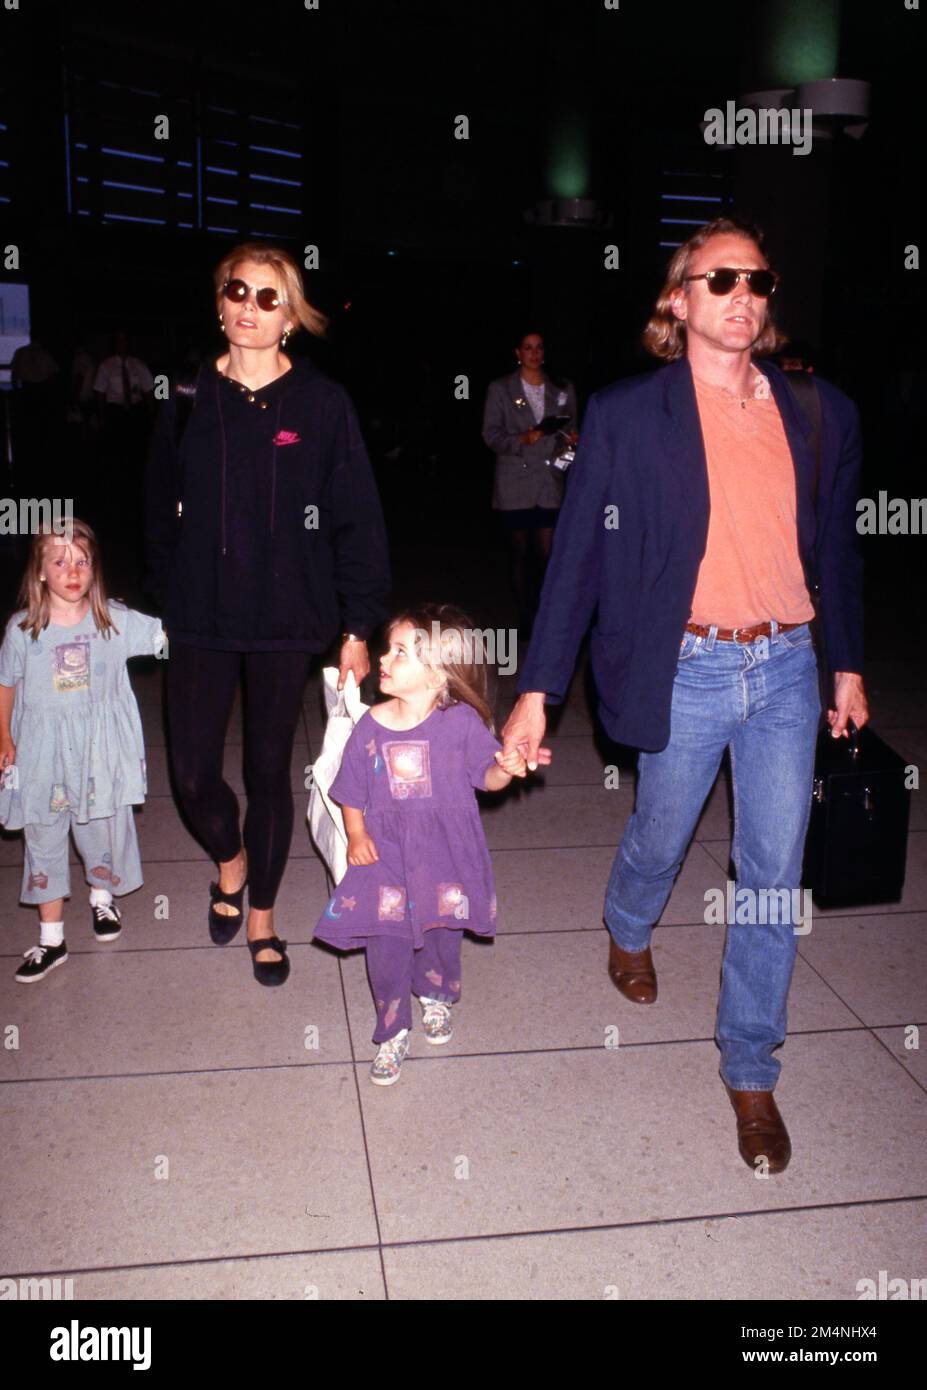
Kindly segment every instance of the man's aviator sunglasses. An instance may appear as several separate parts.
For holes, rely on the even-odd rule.
[[[281,302],[277,290],[271,287],[265,287],[257,288],[249,285],[241,279],[232,279],[223,284],[222,291],[225,298],[234,303],[243,303],[247,298],[249,290],[254,289],[256,303],[262,311],[271,312],[279,307]]]
[[[725,295],[734,290],[743,277],[752,293],[760,298],[768,298],[775,292],[780,276],[776,273],[766,269],[747,269],[719,268],[697,275],[684,276],[685,281],[705,279],[708,283],[708,290],[715,295]]]

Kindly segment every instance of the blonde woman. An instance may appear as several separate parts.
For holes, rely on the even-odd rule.
[[[386,539],[378,495],[352,403],[344,390],[305,358],[292,358],[284,351],[290,337],[302,329],[321,336],[326,318],[305,299],[299,268],[286,250],[262,243],[247,243],[230,250],[214,271],[215,305],[226,348],[199,369],[192,408],[180,433],[177,394],[164,408],[149,459],[147,495],[149,583],[162,602],[171,649],[166,674],[169,745],[177,794],[191,825],[217,864],[220,877],[210,888],[209,928],[214,943],[227,944],[242,926],[244,886],[249,888],[247,935],[255,976],[262,985],[281,985],[289,973],[285,944],[273,932],[273,909],[292,839],[293,813],[289,766],[311,655],[326,650],[340,633],[341,682],[351,669],[359,683],[370,670],[366,640],[385,614],[389,580]],[[221,775],[226,728],[239,680],[244,690],[244,768],[248,807],[240,830],[237,796]]]

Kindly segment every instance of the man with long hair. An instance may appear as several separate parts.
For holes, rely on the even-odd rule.
[[[862,679],[862,576],[855,522],[861,451],[858,412],[843,392],[816,378],[821,417],[820,442],[778,367],[754,360],[782,345],[768,309],[779,278],[768,264],[757,229],[722,217],[703,227],[676,251],[643,341],[667,365],[660,371],[615,384],[592,397],[555,540],[532,642],[517,687],[521,694],[503,731],[505,750],[520,746],[531,767],[551,760],[544,747],[545,703],[565,698],[582,637],[597,607],[590,651],[602,721],[611,738],[639,749],[637,798],[607,885],[604,916],[610,935],[609,977],[625,998],[640,1005],[655,1003],[658,987],[649,945],[727,748],[734,783],[736,892],[727,891],[727,929],[716,1030],[721,1076],[736,1114],[739,1151],[747,1164],[774,1173],[786,1168],[792,1147],[773,1095],[781,1064],[773,1055],[786,1036],[786,1004],[798,942],[808,927],[796,911],[820,713],[818,664],[833,673],[827,717],[835,738],[869,718]],[[809,628],[819,598],[822,647],[816,653]]]

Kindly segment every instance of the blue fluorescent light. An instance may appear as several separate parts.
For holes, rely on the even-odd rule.
[[[271,183],[299,188],[303,186],[302,180],[293,180],[256,173],[249,173],[248,177],[252,180]]]
[[[249,145],[248,148],[253,151],[278,155],[294,159],[301,159],[301,152],[289,151],[271,147],[266,147],[258,145]]]
[[[165,189],[146,186],[108,180],[101,180],[101,186],[105,187],[159,194],[163,196],[165,192]]]
[[[103,217],[103,222],[115,221],[115,220],[163,226],[167,224],[165,219],[159,219],[125,215],[112,213],[106,213]]]
[[[297,123],[290,122],[275,118],[271,118],[263,116],[251,115],[250,119],[256,122],[274,125],[296,130],[300,130],[301,126]]]
[[[163,157],[153,156],[111,147],[101,147],[101,152],[105,154],[111,154],[128,158],[141,160],[147,162],[156,162],[163,165],[165,161]]]

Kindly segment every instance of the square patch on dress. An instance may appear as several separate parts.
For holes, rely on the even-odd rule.
[[[438,896],[438,916],[453,917],[458,920],[466,920],[469,915],[469,903],[462,884],[441,882],[437,884]]]
[[[396,799],[408,799],[432,796],[432,784],[430,770],[429,745],[427,740],[409,741],[389,741],[382,744],[385,757],[391,795]]]
[[[388,885],[380,885],[378,892],[378,920],[383,921],[403,921],[405,913],[406,891],[403,887]]]
[[[59,692],[90,688],[89,640],[85,637],[73,641],[55,645],[52,663],[52,670],[54,689]]]

